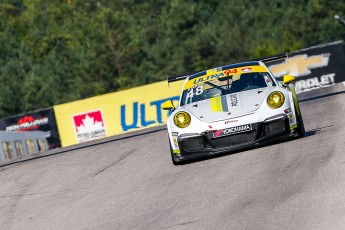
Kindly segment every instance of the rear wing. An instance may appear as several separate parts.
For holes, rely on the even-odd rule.
[[[193,74],[193,73],[191,74],[186,74],[175,76],[170,76],[167,78],[168,84],[172,82],[183,80],[187,78],[188,77]]]
[[[278,54],[265,57],[252,60],[253,61],[260,61],[265,63],[266,62],[270,62],[282,59],[284,59],[288,58],[288,54],[286,53],[282,53]]]
[[[288,58],[288,57],[287,53],[282,53],[274,55],[273,55],[262,58],[260,58],[252,60],[250,61],[260,61],[266,63],[264,62],[269,62],[278,60]],[[167,79],[168,83],[183,80],[192,75],[196,73],[204,71],[205,70],[200,70],[202,71],[197,71],[192,73],[179,75],[175,76],[169,76]],[[212,69],[211,67],[210,69]]]

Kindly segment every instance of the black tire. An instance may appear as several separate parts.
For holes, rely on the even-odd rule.
[[[296,131],[298,138],[302,138],[305,134],[305,129],[303,120],[302,116],[298,103],[296,103],[297,107],[296,109],[297,119],[297,126]],[[297,109],[299,111],[299,115],[297,111]]]
[[[169,138],[169,143],[170,151],[171,155],[172,163],[177,166],[178,165],[182,164],[181,163],[180,161],[176,159],[175,155],[172,149],[170,140]]]

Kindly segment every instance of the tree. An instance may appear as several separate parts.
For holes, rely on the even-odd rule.
[[[344,28],[333,19],[334,15],[345,11],[345,2],[333,0],[305,0],[301,1],[265,0],[255,2],[248,0],[210,0],[204,1],[188,0],[156,1],[120,0],[113,1],[97,0],[54,0],[50,1],[38,0],[25,1],[21,0],[6,0],[0,3],[0,89],[0,116],[2,117],[89,97],[163,80],[170,75],[176,75],[288,51],[292,51],[305,47],[338,39],[344,34]]]

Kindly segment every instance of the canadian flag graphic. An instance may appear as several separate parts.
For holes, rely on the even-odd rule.
[[[242,68],[241,71],[244,72],[251,72],[252,70],[252,68],[250,67],[246,67],[248,68]]]
[[[97,111],[88,112],[86,113],[80,114],[73,116],[74,125],[76,130],[78,143],[79,143],[96,139],[102,137],[106,136],[106,131],[105,127],[101,110],[97,110]]]

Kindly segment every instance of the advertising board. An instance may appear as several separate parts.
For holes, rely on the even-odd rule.
[[[53,107],[27,113],[4,118],[0,120],[0,130],[9,131],[32,131],[34,130],[39,131],[44,131],[50,149],[53,148],[60,147],[60,141],[56,122]]]
[[[167,112],[161,109],[161,104],[167,100],[172,100],[177,105],[183,82],[170,83],[170,88],[166,81],[156,83],[147,85],[94,97],[54,106],[60,137],[61,143],[63,147],[96,139],[122,133],[160,125],[165,123],[167,118]]]
[[[54,106],[61,143],[62,146],[67,146],[100,138],[160,125],[165,123],[169,113],[161,109],[162,103],[169,99],[173,101],[177,104],[182,87],[183,81],[178,81],[174,83],[169,87],[166,81],[156,83],[112,93],[64,104]],[[337,83],[345,81],[345,71],[343,67],[345,63],[344,45],[344,41],[336,41],[336,42],[325,44],[304,49],[289,53],[288,58],[266,63],[270,70],[278,80],[282,80],[283,75],[288,74],[292,75],[296,77],[295,85],[297,94],[333,85]]]
[[[278,80],[282,79],[283,75],[290,74],[296,78],[295,86],[297,94],[333,85],[337,83],[345,81],[345,71],[344,67],[345,63],[344,42],[341,41],[334,42],[303,49],[293,52],[287,54],[288,58],[283,59],[266,63],[270,70]]]

